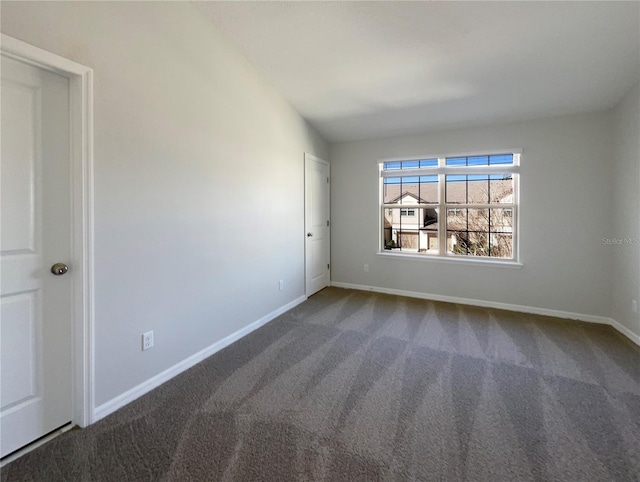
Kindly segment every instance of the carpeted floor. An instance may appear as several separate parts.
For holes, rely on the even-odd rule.
[[[68,432],[1,469],[1,481],[22,480],[171,480],[276,480],[376,481],[381,480],[496,481],[518,480],[597,481],[640,481],[640,348],[607,326],[356,291],[328,288],[274,321],[88,429]]]

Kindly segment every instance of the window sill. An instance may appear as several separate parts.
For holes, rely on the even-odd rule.
[[[521,269],[524,265],[519,262],[508,260],[503,261],[482,259],[465,258],[450,256],[434,256],[414,254],[380,252],[379,252],[378,251],[377,256],[388,258],[419,260],[431,262],[440,262],[448,264],[455,264],[481,266],[506,268],[513,269]]]

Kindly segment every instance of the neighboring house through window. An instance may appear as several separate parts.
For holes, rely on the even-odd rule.
[[[381,250],[396,254],[423,254],[429,256],[454,257],[462,258],[475,257],[509,260],[517,260],[517,222],[519,169],[520,153],[516,151],[502,152],[494,153],[466,155],[452,155],[418,159],[386,160],[380,163],[381,193]]]

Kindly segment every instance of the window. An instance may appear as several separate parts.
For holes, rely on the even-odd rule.
[[[421,159],[395,160],[383,161],[380,166],[381,190],[380,212],[381,216],[381,251],[397,254],[421,254],[427,256],[466,258],[488,258],[498,260],[517,260],[517,232],[518,190],[520,156],[519,152],[445,156]]]

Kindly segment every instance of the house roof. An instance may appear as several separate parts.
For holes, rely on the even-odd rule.
[[[426,199],[420,198],[417,193],[417,189],[416,188],[416,192],[412,192],[407,189],[407,190],[402,191],[400,195],[399,195],[394,199],[393,199],[387,202],[391,203],[395,203],[402,204],[401,200],[406,197],[410,196],[416,199],[416,204],[425,204],[430,202]]]
[[[467,202],[488,204],[490,194],[492,203],[500,202],[512,194],[512,180],[492,180],[489,185],[488,181],[448,182],[446,188],[447,202],[463,204]],[[428,203],[437,203],[438,197],[438,190],[437,183],[405,183],[401,184],[383,184],[383,203],[395,203],[402,204],[402,199],[409,195],[419,200],[417,204]]]

